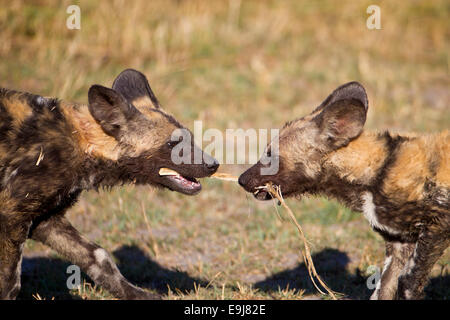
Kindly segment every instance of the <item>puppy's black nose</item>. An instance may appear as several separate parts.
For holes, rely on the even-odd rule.
[[[213,160],[215,161],[211,163],[205,163],[206,168],[210,171],[213,172],[217,171],[217,170],[219,166],[219,164],[217,160]]]
[[[243,187],[244,187],[247,182],[247,179],[245,179],[244,174],[241,174],[238,180],[239,185]]]

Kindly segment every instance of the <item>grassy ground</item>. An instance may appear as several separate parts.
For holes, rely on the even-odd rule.
[[[0,1],[0,86],[8,87],[86,103],[88,87],[95,83],[109,85],[122,69],[132,67],[145,72],[164,107],[191,129],[194,120],[203,120],[205,128],[278,128],[286,121],[305,114],[321,102],[332,89],[345,82],[357,79],[367,87],[370,103],[367,128],[425,132],[449,128],[449,20],[450,6],[448,1],[377,1],[381,9],[382,30],[368,30],[366,8],[374,1],[155,1]],[[169,299],[320,299],[310,282],[300,256],[301,243],[292,224],[278,219],[272,204],[257,202],[234,184],[204,180],[202,194],[192,197],[141,187],[126,187],[107,192],[87,192],[68,214],[75,226],[114,255],[124,275],[138,285],[163,294]],[[382,239],[370,229],[363,217],[325,199],[307,199],[301,202],[288,200],[311,242],[316,267],[330,287],[353,299],[367,299],[372,292],[365,285],[368,265],[382,266],[384,251]],[[25,249],[21,299],[44,298],[103,299],[111,297],[86,279],[81,290],[71,292],[65,287],[67,262],[42,245],[29,241]],[[449,249],[433,270],[431,283],[427,289],[427,298],[450,299]],[[67,5],[78,3],[81,9],[81,30],[68,30],[65,26]],[[240,174],[246,166],[223,166],[222,171]]]

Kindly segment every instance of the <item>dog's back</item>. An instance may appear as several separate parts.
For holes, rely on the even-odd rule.
[[[387,174],[382,188],[384,193],[389,195],[397,201],[405,203],[411,201],[420,202],[425,209],[431,210],[450,209],[450,134],[447,130],[437,134],[423,135],[419,135],[411,137],[399,145],[398,150],[395,150],[395,161]]]
[[[4,209],[8,211],[37,212],[44,204],[49,210],[53,206],[43,200],[53,199],[55,206],[62,200],[57,198],[61,188],[70,188],[70,182],[79,161],[76,143],[71,134],[72,127],[66,120],[56,99],[49,99],[36,95],[5,89],[0,89],[0,185],[1,199]],[[4,206],[7,201],[8,206]]]

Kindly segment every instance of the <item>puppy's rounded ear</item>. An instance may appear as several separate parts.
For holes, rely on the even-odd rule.
[[[323,110],[330,105],[340,100],[351,99],[358,100],[364,107],[367,113],[368,107],[368,100],[366,92],[364,87],[358,82],[353,81],[340,86],[333,91],[312,113],[316,113]]]
[[[141,105],[146,106],[152,105],[156,108],[160,108],[159,102],[152,90],[147,79],[144,74],[136,70],[132,69],[126,69],[119,74],[115,80],[113,84],[112,88],[123,95],[127,101],[138,107]]]
[[[89,89],[88,96],[88,102],[89,100],[88,108],[92,116],[101,126],[105,133],[117,138],[122,130],[126,127],[128,121],[130,121],[139,112],[136,108],[129,104],[121,94],[112,89],[104,87],[100,85],[94,85]]]
[[[368,107],[368,101],[366,93],[362,85],[356,82],[350,82],[336,89],[314,112],[318,113],[314,120],[317,124],[320,130],[322,136],[331,149],[335,149],[346,145],[352,140],[359,136],[363,130],[366,118]]]

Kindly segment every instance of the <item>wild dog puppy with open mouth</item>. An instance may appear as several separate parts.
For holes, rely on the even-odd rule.
[[[15,299],[20,289],[22,249],[27,238],[32,238],[49,246],[78,266],[96,283],[118,298],[131,299],[149,299],[158,297],[129,283],[121,274],[108,253],[102,248],[83,237],[63,215],[74,204],[82,191],[131,183],[149,185],[168,189],[189,195],[199,193],[202,185],[195,179],[209,176],[217,170],[218,162],[195,146],[190,138],[192,148],[183,148],[183,152],[190,149],[192,154],[183,154],[184,158],[194,158],[194,151],[202,156],[201,161],[184,162],[176,165],[172,160],[172,151],[181,140],[174,140],[172,134],[177,129],[183,130],[191,138],[192,134],[171,116],[162,110],[144,75],[137,71],[129,69],[121,73],[114,82],[112,89],[97,85],[91,86],[88,96],[88,105],[70,103],[6,89],[0,89],[0,299]],[[172,169],[175,173],[167,176],[158,174],[162,168]]]
[[[270,194],[260,187],[269,182],[281,186],[282,196],[320,195],[335,198],[353,210],[364,214],[374,230],[382,235],[386,243],[386,260],[380,281],[371,299],[417,299],[423,297],[423,290],[432,267],[450,244],[450,134],[448,130],[438,134],[420,135],[400,135],[388,133],[365,132],[363,128],[368,108],[368,100],[364,88],[358,82],[351,82],[338,88],[318,107],[308,116],[286,123],[279,133],[277,148],[273,148],[273,143],[269,144],[262,159],[239,177],[239,183],[245,190],[254,194],[258,200],[271,200]],[[267,158],[278,162],[278,172],[262,175],[261,170],[269,165]]]

